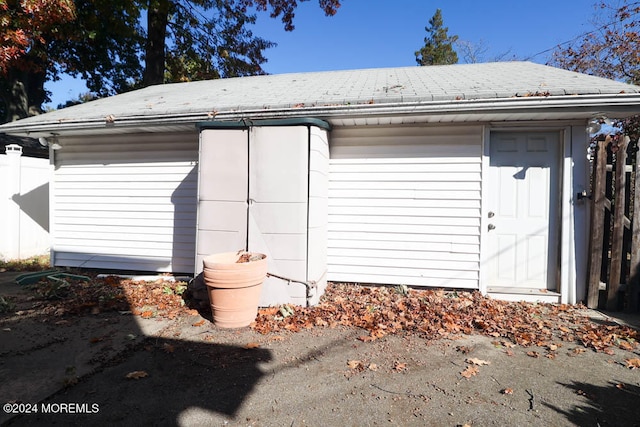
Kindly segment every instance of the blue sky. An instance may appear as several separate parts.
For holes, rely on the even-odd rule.
[[[266,14],[259,14],[257,24],[253,27],[254,34],[277,43],[277,47],[265,51],[268,62],[262,67],[270,74],[313,71],[409,66],[416,66],[414,52],[424,44],[425,26],[439,7],[450,35],[458,35],[461,40],[488,48],[482,59],[489,61],[508,52],[507,58],[546,63],[551,52],[541,53],[593,29],[591,21],[598,11],[594,6],[596,0],[384,0],[342,0],[342,6],[334,17],[325,17],[316,0],[299,4],[294,23],[297,28],[292,32],[285,32],[279,19],[272,19]],[[51,106],[55,106],[88,91],[82,82],[65,79],[59,82],[47,84],[46,88],[52,92]]]

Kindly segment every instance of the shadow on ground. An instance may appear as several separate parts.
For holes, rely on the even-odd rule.
[[[40,299],[25,287],[15,284],[15,274],[2,273],[0,280],[0,295],[11,304],[0,316],[0,402],[12,404],[0,413],[0,425],[88,425],[92,423],[125,425],[175,425],[192,409],[221,414],[232,417],[263,375],[260,365],[272,359],[271,351],[265,349],[206,342],[205,335],[211,333],[213,327],[198,316],[191,316],[187,324],[193,334],[203,331],[198,342],[162,336],[163,332],[180,336],[180,331],[166,332],[172,323],[165,319],[143,319],[128,313],[89,311],[81,314],[64,312],[51,301]],[[35,404],[38,413],[23,414]],[[42,409],[49,409],[50,413],[42,413]],[[204,324],[199,328],[191,325]]]
[[[263,375],[260,364],[271,360],[270,351],[261,349],[249,349],[228,345],[194,343],[176,340],[156,339],[146,339],[142,343],[120,355],[106,365],[101,372],[82,379],[82,388],[70,387],[57,393],[44,401],[44,406],[51,402],[54,411],[59,403],[85,403],[91,412],[84,414],[42,414],[24,415],[8,425],[41,425],[58,423],[62,425],[89,425],[97,422],[102,425],[181,425],[197,423],[207,424],[207,414],[213,412],[227,416],[232,419],[243,402]],[[142,372],[147,375],[138,379],[126,379],[127,374]],[[100,411],[91,411],[94,403]]]
[[[53,303],[35,299],[0,274],[0,294],[16,306],[0,316],[0,402],[37,403],[51,412],[19,415],[0,413],[0,422],[11,426],[90,425],[147,426],[246,425],[391,425],[414,426],[470,425],[637,426],[640,419],[640,385],[636,370],[628,369],[626,361],[640,356],[638,350],[615,349],[613,353],[590,351],[577,342],[554,341],[557,348],[552,357],[544,357],[549,347],[516,345],[494,336],[454,334],[448,339],[427,339],[421,334],[388,335],[372,341],[358,339],[364,331],[353,327],[316,327],[293,333],[284,330],[264,336],[250,329],[221,330],[194,312],[186,311],[176,318],[134,316],[129,312],[94,310],[95,300],[80,313],[59,312]],[[610,322],[608,317],[600,315],[601,322]]]
[[[605,386],[599,386],[583,382],[573,381],[569,383],[557,383],[571,390],[577,395],[584,396],[587,400],[588,404],[577,405],[571,410],[567,411],[549,403],[542,403],[546,406],[565,416],[567,420],[576,425],[585,426],[589,425],[606,426],[640,426],[640,419],[638,419],[638,406],[640,402],[640,387],[629,383],[621,382],[612,382]]]

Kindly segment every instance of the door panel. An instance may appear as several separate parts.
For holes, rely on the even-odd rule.
[[[198,228],[196,274],[202,271],[202,260],[205,256],[216,253],[241,250],[247,247],[247,218],[248,158],[248,134],[246,130],[224,130],[204,130],[201,134],[198,193]]]
[[[557,229],[559,174],[559,133],[553,132],[527,133],[499,133],[492,134],[490,144],[490,165],[488,173],[489,184],[487,217],[488,286],[545,289],[554,289],[557,266]]]

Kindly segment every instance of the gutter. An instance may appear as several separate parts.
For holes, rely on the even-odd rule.
[[[72,120],[73,121],[54,120],[31,123],[12,122],[0,126],[0,131],[9,134],[36,137],[69,131],[95,129],[122,129],[127,127],[185,125],[208,120],[224,121],[245,120],[264,120],[290,118],[316,117],[327,120],[334,118],[354,118],[396,115],[486,115],[487,112],[524,114],[544,110],[567,110],[578,112],[592,113],[594,109],[615,112],[631,113],[640,112],[640,94],[616,94],[608,95],[536,96],[493,99],[451,100],[424,102],[402,102],[371,104],[328,105],[305,107],[292,107],[228,110],[215,113],[207,112],[188,112],[172,114],[144,115],[135,115],[115,118],[108,120],[103,117]]]

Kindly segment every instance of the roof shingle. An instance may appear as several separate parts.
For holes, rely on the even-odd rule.
[[[535,95],[546,96],[640,93],[640,87],[615,81],[528,62],[497,62],[491,63],[419,67],[385,68],[256,76],[160,85],[93,101],[21,120],[21,124],[65,123],[102,118],[114,114],[116,118],[133,117],[174,116],[184,114],[224,112],[250,110],[367,104],[426,103],[442,101],[500,99]]]

